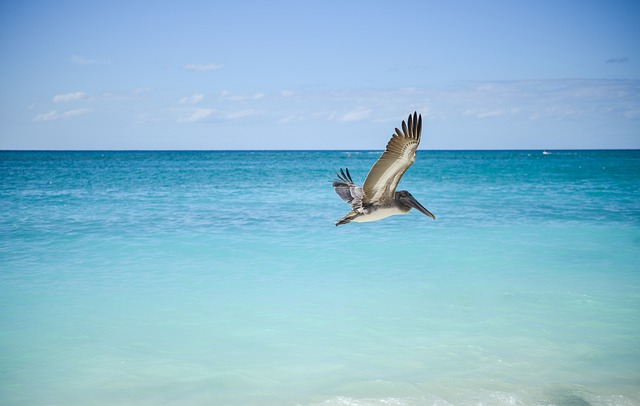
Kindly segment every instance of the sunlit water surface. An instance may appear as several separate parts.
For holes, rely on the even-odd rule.
[[[380,152],[0,152],[0,403],[10,405],[547,405],[640,405],[640,151],[421,152],[400,183],[437,216],[436,222],[414,211],[377,222],[333,226],[349,209],[330,188],[335,170],[346,166],[360,184]]]

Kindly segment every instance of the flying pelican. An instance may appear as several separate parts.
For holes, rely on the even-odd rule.
[[[422,117],[415,112],[407,118],[408,125],[402,121],[402,131],[396,129],[384,152],[370,170],[362,187],[355,185],[347,168],[336,174],[337,178],[332,184],[339,197],[351,206],[351,211],[336,222],[336,226],[352,222],[367,222],[379,220],[394,215],[405,214],[414,208],[435,220],[435,216],[424,207],[406,190],[395,191],[402,176],[415,160],[416,152],[421,138],[422,122]]]

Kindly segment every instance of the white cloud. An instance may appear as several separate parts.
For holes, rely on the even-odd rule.
[[[235,120],[256,115],[256,112],[250,109],[235,111],[221,111],[210,108],[200,108],[194,110],[190,113],[176,120],[180,123],[192,123],[201,121],[212,118],[220,120]]]
[[[249,95],[244,95],[234,94],[227,90],[223,90],[220,94],[220,98],[224,100],[235,101],[259,100],[265,97],[265,94],[260,92]]]
[[[223,64],[214,63],[210,63],[208,64],[188,64],[184,67],[186,70],[203,72],[219,70],[223,68]]]
[[[475,114],[476,119],[477,118],[484,118],[497,117],[505,115],[507,113],[503,110],[492,110],[494,111],[479,112]]]
[[[212,116],[217,110],[205,108],[201,108],[197,109],[190,114],[184,117],[179,118],[177,122],[191,123],[201,121],[206,119]]]
[[[186,96],[180,99],[178,103],[184,105],[194,105],[204,100],[204,95],[200,93],[196,93],[189,96]]]
[[[47,113],[40,114],[33,118],[33,121],[48,121],[57,119],[61,118],[61,114],[54,110]]]
[[[370,109],[357,109],[348,112],[342,115],[339,119],[339,121],[349,122],[354,121],[358,121],[362,120],[366,118],[370,115],[371,111]]]
[[[296,93],[295,91],[289,90],[282,90],[281,92],[281,96],[284,97],[291,97],[295,95]]]
[[[473,117],[481,119],[486,118],[498,117],[510,115],[518,113],[521,110],[518,108],[513,108],[509,109],[482,110],[468,110],[464,112],[464,115]]]
[[[74,93],[69,93],[57,95],[53,97],[53,102],[55,103],[59,103],[77,101],[83,99],[85,99],[87,95],[83,92],[72,92]]]
[[[59,119],[76,117],[84,115],[91,113],[94,109],[84,108],[79,108],[81,109],[76,109],[63,112],[59,112],[55,110],[53,110],[47,113],[40,114],[33,118],[33,121],[50,121]]]

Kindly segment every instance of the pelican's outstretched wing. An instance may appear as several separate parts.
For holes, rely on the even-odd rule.
[[[403,131],[396,129],[384,152],[369,172],[363,186],[364,196],[363,202],[368,203],[382,200],[386,198],[393,199],[396,188],[401,178],[407,169],[412,165],[415,160],[416,152],[421,138],[422,122],[421,116],[414,112],[413,116],[409,114],[408,121],[408,126],[403,120],[402,125]]]
[[[352,206],[352,208],[357,210],[362,208],[362,199],[364,195],[362,188],[354,183],[348,170],[344,171],[340,168],[340,173],[336,173],[337,178],[332,185],[340,198]]]

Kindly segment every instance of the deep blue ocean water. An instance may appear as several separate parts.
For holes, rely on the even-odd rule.
[[[336,228],[333,223],[349,210],[330,187],[335,171],[346,166],[360,185],[380,151],[251,152],[4,152],[0,157],[0,404],[13,405],[568,405],[640,405],[640,151],[423,151],[399,183],[437,216],[436,222],[416,211],[371,223],[353,223]]]

